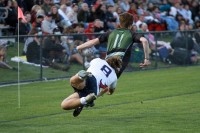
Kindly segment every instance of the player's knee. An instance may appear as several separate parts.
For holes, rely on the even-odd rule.
[[[61,108],[65,110],[68,110],[68,108],[67,104],[63,101],[61,104]]]
[[[70,81],[70,84],[73,84],[74,82],[74,78],[72,76],[69,81]]]

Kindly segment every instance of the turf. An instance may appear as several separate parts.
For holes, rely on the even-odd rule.
[[[96,100],[94,108],[85,108],[81,114],[76,119],[72,115],[72,111],[65,111],[60,108],[60,103],[65,97],[73,92],[67,80],[62,80],[47,82],[34,83],[17,86],[8,86],[0,87],[0,133],[65,133],[117,133],[196,133],[200,133],[199,123],[200,125],[200,77],[199,66],[194,67],[184,67],[156,70],[134,72],[124,73],[119,80],[116,92],[111,96],[106,95]],[[18,90],[20,90],[20,109],[18,102]]]

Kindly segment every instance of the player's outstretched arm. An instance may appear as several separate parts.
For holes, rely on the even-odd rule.
[[[103,96],[106,92],[106,94],[111,95],[113,94],[115,89],[111,89],[108,87],[104,89],[103,89],[99,92],[98,97]]]
[[[78,46],[77,45],[77,49],[80,53],[81,51],[82,50],[86,48],[89,48],[100,43],[99,40],[99,38],[95,38],[95,39],[90,40]]]
[[[140,67],[145,67],[150,65],[151,63],[149,59],[149,45],[148,41],[145,37],[141,37],[140,40],[143,46],[144,54],[145,59],[144,57],[144,63],[142,63],[141,62]]]
[[[108,88],[107,94],[110,95],[112,95],[114,93],[115,87],[114,89]]]
[[[104,89],[101,89],[101,90],[97,96],[99,97],[104,95],[108,90],[108,87]]]

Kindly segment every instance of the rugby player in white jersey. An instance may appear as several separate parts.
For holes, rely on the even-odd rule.
[[[71,86],[75,89],[75,92],[62,101],[61,106],[64,110],[68,110],[75,109],[73,115],[75,117],[79,115],[82,110],[84,106],[88,105],[90,106],[94,105],[93,102],[97,97],[101,96],[105,93],[109,94],[109,95],[113,94],[117,84],[117,73],[119,73],[122,66],[122,61],[120,57],[121,56],[113,56],[105,60],[103,60],[99,58],[94,59],[90,62],[90,66],[87,70],[87,71],[82,70],[80,71],[75,75],[70,78],[70,82]]]

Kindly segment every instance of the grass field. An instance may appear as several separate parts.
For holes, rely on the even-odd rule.
[[[96,100],[94,108],[85,108],[78,118],[74,118],[72,115],[72,111],[65,111],[60,108],[60,103],[65,97],[73,92],[67,80],[62,80],[47,82],[34,83],[17,86],[8,86],[0,87],[0,133],[199,133],[200,131],[200,66],[194,67],[183,67],[166,69],[124,73],[119,80],[116,92],[111,96],[106,95]],[[18,89],[20,92],[20,109],[18,106]]]

